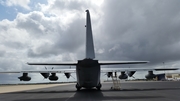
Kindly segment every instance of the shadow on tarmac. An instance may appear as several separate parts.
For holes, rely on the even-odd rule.
[[[82,89],[79,91],[74,90],[70,90],[56,91],[51,90],[53,91],[42,91],[44,90],[40,91],[29,90],[25,91],[14,92],[4,93],[5,94],[32,94],[30,93],[34,94],[33,93],[37,94],[40,93],[38,94],[47,93],[88,93],[88,92],[92,93],[93,91],[93,93],[100,92],[117,92],[132,91],[136,91],[134,92],[139,91],[149,91],[164,90],[180,90],[180,88],[155,88],[141,89],[136,89],[130,88],[132,89],[122,89],[118,90],[108,89],[105,90],[105,89],[99,91],[96,89]]]
[[[164,98],[161,96],[148,96],[144,95],[140,96],[128,96],[130,95],[126,96],[118,95],[106,96],[102,93],[106,92],[110,92],[115,90],[111,90],[107,91],[109,90],[97,91],[96,89],[92,89],[86,90],[88,89],[83,89],[80,91],[67,91],[63,92],[65,91],[49,92],[16,92],[19,93],[25,94],[28,93],[38,93],[36,94],[41,93],[65,93],[69,92],[70,93],[74,92],[75,93],[74,95],[70,97],[54,98],[47,98],[41,99],[43,98],[39,99],[37,98],[31,99],[13,100],[16,101],[64,101],[62,100],[67,101],[83,101],[90,100],[92,101],[97,100],[95,101],[99,100],[97,101],[108,100],[130,100],[135,99],[133,100],[140,99],[144,99],[159,98]],[[130,90],[133,91],[138,91],[136,90]],[[125,90],[121,90],[119,91],[123,91]]]
[[[130,101],[135,100],[135,101],[139,100],[146,101],[154,100],[158,101],[165,100],[165,99],[169,101],[169,99],[174,99],[174,101],[179,101],[179,96],[178,94],[180,90],[179,82],[174,82],[170,83],[152,83],[148,85],[146,84],[148,83],[131,83],[130,89],[128,84],[124,87],[121,87],[125,89],[116,90],[112,90],[109,85],[105,85],[101,91],[99,91],[95,89],[82,89],[81,91],[77,91],[71,86],[64,86],[63,88],[55,87],[31,90],[15,92],[8,93],[4,93],[2,94],[2,98],[9,97],[9,100],[7,101],[89,101],[87,100],[94,101],[100,101],[105,100],[103,101],[110,100],[115,100],[120,101],[118,100],[126,101]],[[173,96],[169,96],[169,94],[173,94]],[[13,97],[11,98],[10,97],[11,95]]]

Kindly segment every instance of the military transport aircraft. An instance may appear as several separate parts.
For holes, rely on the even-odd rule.
[[[89,10],[86,10],[87,14],[86,17],[86,55],[85,59],[76,61],[77,62],[72,62],[52,63],[26,63],[29,65],[42,65],[57,66],[61,65],[66,66],[76,66],[76,68],[74,69],[65,69],[53,70],[33,71],[9,71],[0,71],[0,73],[22,73],[24,74],[20,77],[17,77],[22,81],[30,81],[31,79],[28,75],[28,73],[40,73],[44,78],[48,78],[49,80],[54,81],[58,80],[58,78],[56,75],[56,73],[64,73],[67,78],[71,77],[71,73],[76,72],[77,82],[76,86],[77,90],[80,90],[82,87],[90,89],[94,87],[96,87],[99,91],[101,87],[102,86],[100,80],[100,73],[103,72],[107,73],[107,77],[111,77],[113,73],[117,72],[121,72],[121,74],[119,77],[119,79],[127,79],[128,76],[131,77],[132,77],[135,72],[138,71],[149,71],[148,75],[146,75],[146,78],[154,78],[155,74],[154,76],[153,71],[175,70],[179,69],[177,68],[163,68],[159,69],[149,68],[128,68],[104,69],[99,66],[103,65],[107,65],[126,64],[139,64],[148,63],[148,61],[102,61],[94,60],[95,56],[93,40],[92,32],[90,15]]]

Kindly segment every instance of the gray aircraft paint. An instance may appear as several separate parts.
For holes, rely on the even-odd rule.
[[[35,71],[31,70],[11,71],[0,71],[0,73],[69,73],[76,72],[77,80],[77,84],[76,86],[78,90],[82,87],[87,88],[91,88],[96,87],[99,89],[101,88],[100,79],[100,73],[103,72],[117,72],[136,71],[155,71],[174,70],[178,70],[178,68],[163,68],[159,69],[155,68],[138,68],[140,69],[132,68],[117,68],[115,69],[109,68],[109,71],[108,69],[100,68],[100,65],[108,65],[127,64],[139,64],[148,63],[148,61],[103,61],[93,60],[95,57],[94,47],[93,40],[92,30],[91,25],[90,14],[88,10],[86,10],[87,14],[86,27],[86,55],[85,59],[76,61],[74,62],[70,62],[52,63],[26,63],[29,65],[47,65],[60,66],[58,65],[72,66],[72,65],[76,66],[76,70],[72,69],[68,69],[62,70],[64,69],[59,70],[55,70]],[[78,88],[77,86],[78,84]]]
[[[87,14],[86,25],[86,58],[94,59],[95,57],[94,47],[93,40],[92,31],[91,22],[89,10],[86,10]]]
[[[86,10],[87,13],[86,18],[87,16],[86,23],[86,58],[83,60],[79,60],[77,65],[76,68],[76,73],[78,86],[88,88],[90,88],[98,86],[100,83],[100,66],[98,62],[98,60],[93,60],[95,57],[94,49],[93,38],[91,24],[91,22],[89,10]]]
[[[78,65],[76,67],[76,73],[78,86],[88,88],[97,87],[100,83],[100,66],[98,62],[98,60],[86,59],[82,60],[80,60],[78,61]]]

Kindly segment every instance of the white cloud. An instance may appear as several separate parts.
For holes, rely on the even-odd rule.
[[[31,11],[27,13],[19,12],[13,21],[5,20],[6,19],[0,21],[0,58],[1,70],[11,70],[32,69],[30,66],[26,65],[26,62],[50,62],[73,61],[79,59],[83,59],[85,54],[84,52],[85,48],[85,19],[86,15],[85,10],[89,8],[91,15],[92,25],[97,59],[108,60],[147,60],[152,61],[148,64],[142,66],[158,67],[162,68],[162,62],[169,63],[169,67],[178,67],[180,58],[179,51],[180,51],[179,44],[180,31],[178,26],[180,25],[179,14],[180,16],[179,7],[180,2],[175,0],[171,2],[164,0],[162,6],[160,1],[153,1],[151,2],[138,0],[135,2],[125,0],[117,1],[107,1],[101,0],[101,2],[91,1],[83,1],[67,0],[69,1],[48,0],[47,4],[38,3],[39,10]],[[10,0],[5,2],[1,1],[1,4],[6,4],[9,6],[20,6],[26,9],[30,9],[29,4],[32,3],[28,0],[16,1]],[[42,69],[42,67],[35,67],[33,69]],[[123,65],[122,67],[127,67]]]
[[[30,2],[30,0],[5,0],[7,1],[0,3],[2,4],[6,4],[8,6],[19,6],[24,8],[28,10],[30,10],[30,7],[28,6]]]

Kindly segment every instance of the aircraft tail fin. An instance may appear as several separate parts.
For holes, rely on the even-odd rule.
[[[92,32],[91,23],[90,15],[89,10],[86,10],[87,14],[86,23],[86,58],[94,59],[95,57],[94,47],[93,40]]]

